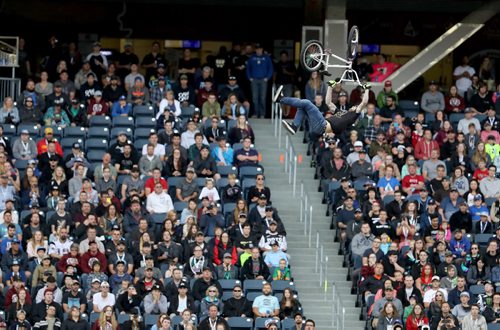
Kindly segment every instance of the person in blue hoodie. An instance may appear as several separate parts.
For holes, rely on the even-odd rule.
[[[248,59],[247,66],[247,76],[251,83],[252,100],[254,105],[254,115],[258,118],[264,117],[266,112],[266,105],[268,81],[273,77],[273,66],[271,57],[263,52],[263,47],[259,43],[255,47],[255,53]]]
[[[112,107],[112,117],[123,116],[127,116],[131,115],[132,111],[132,107],[130,103],[127,103],[127,97],[123,95],[119,97],[118,101],[115,101]]]

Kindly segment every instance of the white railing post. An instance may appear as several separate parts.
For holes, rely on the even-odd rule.
[[[328,280],[327,275],[328,277],[328,257],[326,254],[325,259],[325,264],[324,271],[325,275],[324,276],[324,301],[328,300],[327,299]]]
[[[346,328],[345,327],[345,307],[343,307],[342,310],[342,329]]]
[[[313,208],[311,204],[310,206],[309,223],[309,249],[311,246],[311,239],[312,229],[313,213]]]
[[[321,255],[320,264],[319,281],[319,285],[320,289],[322,287],[323,277],[323,262],[322,257]],[[320,247],[323,248],[323,246]]]
[[[294,150],[291,142],[290,140],[289,149],[289,162],[288,183],[291,184],[292,182],[292,174],[293,176],[292,168],[294,165],[293,161],[294,155]]]
[[[296,195],[296,187],[297,171],[298,161],[298,157],[296,154],[294,157],[294,165],[293,182],[293,197],[297,196]]]
[[[300,191],[301,189],[300,196],[300,215],[299,219],[300,223],[302,223],[304,219],[303,220],[303,216],[304,204],[303,206],[304,200],[304,184],[302,180],[301,181],[301,186]]]
[[[307,210],[309,203],[309,198],[307,193],[305,193],[304,204],[305,202],[304,211],[304,236],[308,235],[307,234],[307,220],[308,222]]]
[[[287,134],[285,137],[285,153],[284,158],[285,173],[287,173],[288,167],[288,150],[289,152],[288,148],[289,138]]]
[[[315,271],[316,273],[318,272],[318,268],[319,250],[319,231],[317,231],[316,236],[316,243],[315,256],[316,254],[315,263]]]
[[[332,285],[332,313],[331,311],[332,317],[332,329],[336,328],[335,327],[335,296],[336,286],[334,282]]]
[[[271,123],[274,124],[275,118],[275,113],[276,103],[274,102],[272,102],[272,112]],[[272,91],[271,96],[274,97],[276,89],[276,87],[273,83],[272,87]],[[275,134],[276,136],[276,131]]]
[[[281,137],[282,127],[281,123],[282,119],[282,109],[280,104],[277,105],[278,109],[278,129],[278,147],[280,150],[281,146]]]

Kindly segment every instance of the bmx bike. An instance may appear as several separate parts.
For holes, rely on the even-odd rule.
[[[305,69],[310,72],[321,70],[322,72],[327,71],[328,68],[341,68],[345,69],[340,79],[340,82],[344,81],[357,83],[358,85],[362,85],[356,71],[352,69],[352,63],[356,57],[358,51],[359,37],[359,30],[357,26],[352,26],[349,33],[347,41],[347,55],[345,59],[333,53],[328,49],[324,49],[322,43],[316,40],[311,40],[305,43],[301,51],[300,62]],[[330,59],[333,58],[343,63],[341,64],[330,64]]]

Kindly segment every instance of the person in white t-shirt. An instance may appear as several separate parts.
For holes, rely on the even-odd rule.
[[[438,276],[433,276],[432,279],[431,283],[432,287],[425,292],[423,299],[424,304],[425,308],[428,308],[431,302],[434,301],[436,293],[439,291],[443,294],[444,301],[447,301],[448,295],[448,293],[446,289],[440,288],[440,277]]]
[[[114,306],[116,301],[115,296],[114,294],[110,293],[110,286],[108,282],[104,281],[103,281],[100,286],[101,291],[93,295],[93,311],[96,313],[101,313],[106,306]]]
[[[163,186],[161,182],[156,183],[154,188],[154,192],[148,195],[147,200],[146,207],[148,212],[152,214],[157,214],[157,213],[161,214],[171,212],[174,208],[173,203],[171,197],[163,190]]]
[[[468,65],[469,61],[468,55],[462,58],[462,64],[454,69],[453,76],[456,81],[456,85],[459,94],[463,97],[465,93],[468,89],[471,86],[472,82],[471,78],[476,72],[474,68]]]

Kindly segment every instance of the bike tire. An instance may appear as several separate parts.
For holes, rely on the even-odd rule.
[[[310,72],[317,71],[324,63],[324,53],[322,43],[316,40],[311,40],[306,42],[301,51],[300,60],[301,64],[303,68]]]
[[[356,57],[358,52],[359,38],[359,30],[357,26],[352,26],[350,30],[347,42],[347,58],[349,61],[353,61]]]

